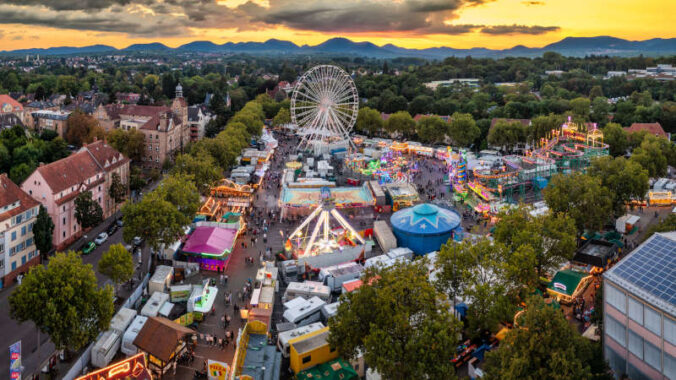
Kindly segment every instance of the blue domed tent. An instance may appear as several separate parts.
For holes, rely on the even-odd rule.
[[[444,209],[432,204],[421,204],[395,212],[390,219],[394,234],[397,239],[398,246],[403,247],[407,247],[417,254],[420,255],[439,250],[442,244],[446,243],[451,238],[453,231],[459,238],[462,231],[460,215],[456,212],[450,210]]]

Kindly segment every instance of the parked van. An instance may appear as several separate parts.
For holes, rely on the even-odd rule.
[[[133,343],[141,329],[142,329],[148,319],[149,318],[145,316],[137,315],[125,332],[122,339],[121,348],[122,353],[128,356],[135,355],[138,350],[136,346]]]
[[[91,363],[94,367],[101,368],[106,367],[112,360],[120,347],[121,341],[120,334],[113,330],[108,330],[102,334],[100,338],[93,347],[91,353]]]
[[[296,326],[301,327],[320,320],[321,316],[321,309],[327,303],[317,297],[313,297],[298,307],[286,310],[283,314],[284,319],[289,322],[296,324]]]
[[[110,323],[110,328],[115,331],[119,334],[123,334],[134,319],[137,315],[137,311],[129,308],[122,307],[118,312],[112,319]]]

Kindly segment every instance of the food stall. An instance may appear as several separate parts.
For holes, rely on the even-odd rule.
[[[187,312],[196,312],[204,314],[211,311],[217,295],[218,291],[216,287],[209,286],[209,280],[205,280],[202,286],[197,285],[193,287],[192,292],[187,302]]]
[[[587,273],[577,271],[569,269],[565,269],[557,272],[547,287],[547,292],[559,302],[565,304],[570,304],[573,300],[581,295],[589,284],[593,281],[593,276]]]

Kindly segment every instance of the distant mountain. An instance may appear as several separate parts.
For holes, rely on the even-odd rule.
[[[534,48],[518,45],[508,49],[496,50],[479,47],[468,49],[457,49],[449,47],[439,47],[423,49],[409,49],[390,44],[379,46],[369,42],[355,42],[345,38],[333,38],[314,46],[305,45],[299,46],[289,41],[271,39],[264,42],[230,42],[220,45],[207,41],[195,41],[173,49],[161,43],[137,44],[118,50],[108,45],[98,45],[82,47],[58,47],[43,49],[28,49],[0,52],[6,55],[23,55],[28,54],[55,55],[92,54],[111,52],[167,52],[233,54],[247,54],[262,55],[285,54],[292,55],[301,54],[344,55],[380,58],[412,57],[427,59],[443,59],[450,56],[463,57],[467,56],[496,58],[512,56],[523,56],[530,57],[539,56],[548,50],[568,56],[602,55],[633,56],[641,54],[652,56],[676,54],[676,38],[666,39],[656,38],[643,41],[631,41],[609,36],[600,36],[596,37],[569,37],[541,48]]]
[[[131,52],[144,51],[164,51],[175,50],[161,43],[155,42],[156,43],[140,44],[133,44],[121,50],[124,51]]]

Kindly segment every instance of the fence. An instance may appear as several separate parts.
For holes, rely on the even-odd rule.
[[[96,341],[100,338],[103,333],[102,331],[97,337],[85,350],[73,365],[63,378],[63,380],[72,380],[80,376],[85,369],[88,368],[91,358],[91,351]],[[147,273],[143,280],[125,302],[122,306],[123,307],[135,309],[138,302],[141,298],[144,290],[148,283],[151,275]]]

